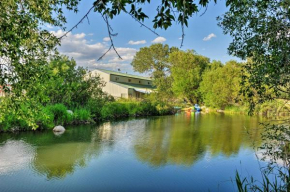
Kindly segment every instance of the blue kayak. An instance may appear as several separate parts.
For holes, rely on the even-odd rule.
[[[199,105],[197,104],[194,105],[194,110],[199,112],[200,110],[201,112],[201,109]]]

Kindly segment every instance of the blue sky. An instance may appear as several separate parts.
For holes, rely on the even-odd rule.
[[[115,33],[118,33],[118,36],[114,37],[114,43],[123,60],[119,60],[115,53],[111,50],[101,61],[97,61],[100,56],[108,49],[109,45],[106,25],[99,13],[91,12],[89,16],[90,25],[86,20],[75,30],[62,40],[62,44],[59,48],[60,52],[74,58],[78,65],[86,67],[92,70],[96,68],[102,68],[116,70],[119,68],[124,72],[133,73],[133,70],[130,64],[135,54],[141,47],[148,46],[155,42],[158,42],[174,46],[180,47],[181,41],[181,27],[176,22],[173,26],[166,30],[157,29],[156,32],[161,36],[157,36],[139,24],[127,14],[122,14],[110,21],[110,23]],[[224,1],[218,1],[218,4],[210,3],[205,14],[201,15],[206,10],[203,9],[197,14],[190,18],[188,28],[185,28],[185,38],[182,50],[192,49],[200,54],[208,57],[212,60],[219,60],[224,63],[232,59],[238,60],[239,59],[228,55],[227,48],[232,38],[228,35],[224,35],[221,28],[217,26],[217,22],[216,17],[221,15],[227,11]],[[79,12],[75,13],[66,11],[67,22],[66,26],[68,30],[79,21],[85,14],[92,5],[94,0],[87,0],[81,2],[79,6]],[[144,23],[151,28],[153,25],[152,21],[155,14],[158,1],[152,1],[151,5],[146,5],[143,10],[150,17]],[[60,29],[48,26],[48,29],[53,32],[56,36],[60,36],[65,32]]]

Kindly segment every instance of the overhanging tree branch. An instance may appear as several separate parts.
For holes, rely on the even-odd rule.
[[[87,19],[89,24],[90,24],[89,21],[88,16],[89,14],[95,6],[96,5],[93,5],[86,14],[82,17],[80,21],[69,30],[63,35],[57,39],[59,39],[59,40],[66,36],[66,35],[72,31],[76,28],[79,26],[77,25],[80,25],[83,21],[83,20]]]

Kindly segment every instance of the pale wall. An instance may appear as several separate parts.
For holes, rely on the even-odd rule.
[[[106,82],[106,84],[103,88],[102,90],[107,93],[113,96],[114,97],[118,97],[118,98],[122,97],[127,98],[129,97],[128,88],[122,87],[118,85],[113,83],[114,82],[110,82],[110,74],[108,74],[104,72],[97,70],[92,71],[93,75],[99,74],[102,79],[102,80]]]
[[[150,80],[146,80],[134,78],[121,76],[115,75],[111,75],[110,80],[111,81],[123,83],[131,83],[143,85],[152,85],[152,82]],[[130,78],[131,82],[128,81]],[[140,84],[139,82],[140,80]],[[116,79],[117,78],[119,79]]]

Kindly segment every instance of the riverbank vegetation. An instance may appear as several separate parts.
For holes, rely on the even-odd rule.
[[[89,72],[85,69],[77,66],[74,60],[64,56],[58,56],[50,60],[47,66],[43,66],[43,73],[46,74],[32,83],[38,86],[38,92],[28,89],[22,94],[17,97],[13,91],[7,92],[5,97],[1,97],[0,125],[0,131],[11,131],[37,129],[48,129],[60,124],[61,125],[91,123],[107,120],[132,116],[143,116],[173,114],[173,107],[164,103],[157,101],[151,101],[147,99],[142,100],[126,99],[116,100],[111,96],[103,92],[102,87],[106,84],[97,76],[91,77]],[[17,110],[10,105],[18,99],[22,101],[17,104]],[[24,96],[26,100],[22,100]]]
[[[190,107],[197,103],[204,106],[209,111],[216,111],[232,113],[241,113],[248,114],[249,110],[253,114],[257,114],[269,116],[278,115],[289,115],[289,98],[281,91],[276,91],[270,86],[265,83],[260,86],[264,87],[262,95],[260,89],[251,87],[251,82],[244,79],[250,75],[246,68],[253,64],[251,58],[245,62],[239,62],[232,60],[225,63],[216,60],[210,61],[210,59],[191,50],[184,51],[177,48],[161,44],[154,44],[150,46],[142,48],[136,54],[132,62],[133,70],[143,73],[150,73],[157,91],[150,95],[151,100],[157,100],[165,102],[175,106],[185,107]],[[265,97],[269,97],[269,101],[264,101]],[[252,108],[253,103],[255,103],[255,108]],[[251,91],[251,96],[248,91]],[[277,96],[274,94],[280,94]]]
[[[251,114],[258,113],[271,115],[289,112],[290,87],[290,69],[289,64],[290,58],[289,21],[289,0],[273,1],[275,0],[261,1],[252,0],[244,1],[226,0],[226,5],[229,9],[224,15],[218,18],[219,24],[223,29],[224,33],[232,35],[233,40],[228,49],[230,54],[242,58],[245,62],[230,61],[224,64],[217,61],[212,61],[192,50],[185,51],[168,45],[156,44],[142,48],[137,52],[132,62],[133,70],[143,73],[150,73],[157,90],[144,101],[125,102],[117,101],[101,91],[104,82],[98,77],[86,78],[87,71],[82,68],[77,68],[73,60],[59,56],[56,46],[60,44],[63,36],[58,38],[42,27],[47,24],[56,27],[63,27],[66,20],[63,13],[65,8],[69,10],[77,11],[78,0],[63,1],[59,0],[40,3],[28,0],[26,1],[1,1],[0,26],[1,31],[0,46],[0,85],[6,96],[0,98],[0,130],[19,129],[37,129],[43,127],[50,127],[59,123],[85,122],[133,115],[166,114],[171,105],[191,105],[197,103],[216,109],[237,111],[240,107],[247,108]],[[170,1],[164,0],[159,6],[153,22],[153,28],[161,28],[168,29],[176,19],[182,26],[182,45],[184,38],[184,26],[188,25],[189,18],[200,10],[198,6],[207,7],[209,1],[205,0],[198,3],[190,1]],[[113,18],[123,12],[128,13],[135,19],[140,22],[148,17],[142,10],[142,5],[151,1],[139,1],[107,1],[106,3],[95,2],[88,13],[92,10],[102,15],[108,28],[109,36],[113,36],[108,18]],[[274,138],[283,144],[277,147],[287,155],[289,150],[289,120],[286,120],[271,127],[272,133],[266,138]],[[289,173],[286,178],[285,190],[289,188]],[[70,31],[77,27],[88,16],[86,15]],[[241,191],[249,189],[242,183]],[[282,158],[287,163],[290,157],[286,156]],[[112,41],[109,50],[112,48],[117,52]],[[138,2],[141,8],[134,5]],[[282,134],[287,137],[278,137]],[[289,164],[286,167],[289,172]]]

